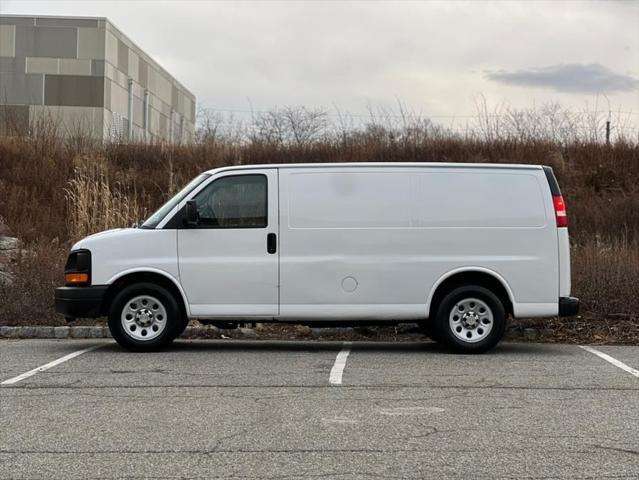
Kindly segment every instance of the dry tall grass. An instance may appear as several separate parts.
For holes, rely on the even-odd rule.
[[[624,137],[617,138],[610,146],[592,140],[590,136],[569,135],[569,123],[562,123],[561,138],[547,132],[537,136],[523,135],[525,116],[519,115],[515,130],[487,123],[487,133],[477,132],[461,137],[434,125],[425,119],[405,117],[397,119],[378,117],[359,127],[353,127],[346,121],[335,123],[328,131],[322,113],[315,111],[303,122],[297,122],[297,116],[305,114],[303,110],[287,110],[283,119],[276,114],[256,120],[254,124],[218,130],[214,118],[200,134],[199,142],[193,145],[171,146],[156,144],[99,144],[83,141],[62,141],[44,133],[24,138],[0,138],[0,217],[5,218],[13,234],[21,238],[35,254],[18,265],[14,285],[0,287],[0,324],[61,322],[52,313],[52,287],[61,281],[61,272],[69,245],[84,235],[109,228],[129,226],[154,210],[182,185],[203,170],[230,164],[260,164],[293,162],[426,161],[520,163],[547,164],[554,167],[568,205],[573,261],[573,292],[583,299],[585,314],[596,318],[619,313],[636,319],[639,305],[639,144]]]
[[[108,164],[100,157],[83,156],[76,159],[76,166],[72,177],[68,182],[68,186],[64,189],[67,202],[67,221],[70,238],[81,238],[95,232],[123,226],[130,226],[145,216],[146,210],[140,206],[136,192],[135,183],[130,180],[113,181],[109,179],[108,170]]]

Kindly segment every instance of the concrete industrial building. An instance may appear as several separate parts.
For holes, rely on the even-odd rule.
[[[25,130],[42,118],[53,119],[62,135],[73,135],[81,131],[99,139],[110,140],[129,139],[140,141],[190,142],[193,138],[195,118],[195,96],[105,18],[30,16],[1,15],[0,20],[0,132],[11,130]]]

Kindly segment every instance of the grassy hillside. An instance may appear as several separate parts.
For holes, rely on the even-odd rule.
[[[0,215],[12,234],[20,238],[28,252],[14,263],[14,283],[0,287],[0,324],[63,323],[52,311],[52,288],[62,282],[62,269],[68,249],[73,241],[89,233],[117,226],[127,226],[144,218],[199,171],[225,165],[303,162],[415,161],[482,162],[547,164],[554,168],[568,206],[572,246],[573,292],[583,300],[583,312],[588,321],[542,321],[544,326],[578,334],[580,328],[589,335],[608,335],[615,339],[637,334],[639,302],[639,147],[636,142],[618,141],[610,146],[577,138],[568,141],[492,135],[459,137],[424,127],[405,126],[398,129],[370,126],[364,129],[346,130],[332,134],[291,136],[292,140],[270,135],[273,131],[253,130],[258,133],[240,138],[231,135],[207,135],[197,145],[173,146],[114,143],[97,145],[84,139],[62,142],[47,134],[36,134],[29,138],[0,138]]]

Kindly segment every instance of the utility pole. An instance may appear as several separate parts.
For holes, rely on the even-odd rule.
[[[609,146],[610,144],[611,119],[611,105],[609,100],[606,94],[604,92],[603,95],[606,100],[608,104],[608,117],[606,122],[606,126],[605,135],[606,145]]]

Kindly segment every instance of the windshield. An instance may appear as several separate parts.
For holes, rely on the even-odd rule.
[[[145,221],[141,226],[141,228],[155,228],[172,209],[178,204],[193,190],[211,175],[209,174],[201,174],[189,183],[180,191],[168,201]]]

